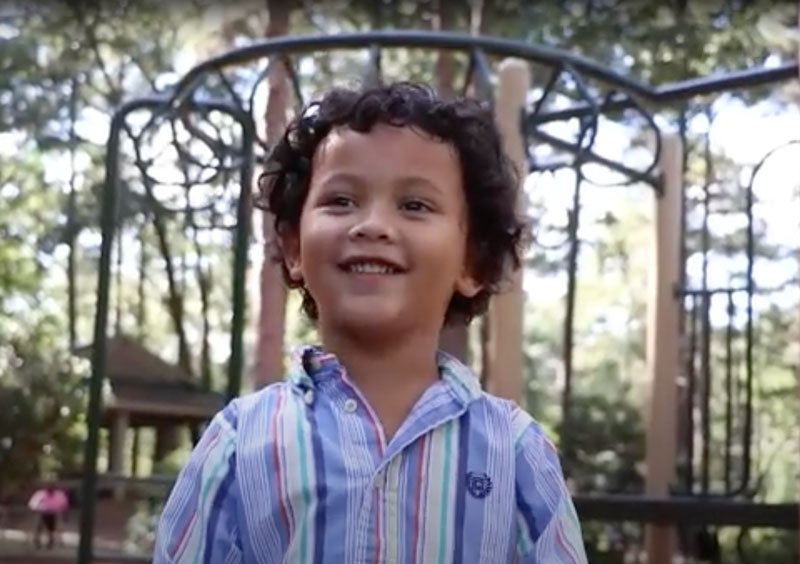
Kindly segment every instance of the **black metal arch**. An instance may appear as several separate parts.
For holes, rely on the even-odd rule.
[[[194,83],[207,73],[277,53],[294,53],[377,47],[395,47],[457,50],[467,52],[476,49],[486,54],[509,57],[519,57],[549,67],[569,66],[582,74],[599,80],[619,90],[630,93],[652,102],[667,102],[744,86],[754,86],[795,78],[798,72],[798,63],[790,63],[768,68],[740,71],[709,78],[692,79],[661,86],[652,86],[618,73],[599,63],[565,50],[534,44],[519,40],[472,35],[455,32],[412,30],[380,30],[329,35],[299,35],[259,41],[212,58],[194,67],[176,84],[174,93],[177,99],[190,92]],[[573,114],[554,115],[552,119],[562,119]]]
[[[735,88],[751,87],[792,79],[798,75],[798,63],[785,63],[777,66],[743,70],[721,75],[686,80],[664,85],[651,85],[619,73],[595,61],[562,49],[511,39],[471,35],[457,32],[414,30],[378,30],[330,35],[300,35],[262,40],[213,57],[191,68],[172,88],[171,103],[176,110],[188,99],[196,97],[199,85],[211,75],[220,77],[234,103],[246,112],[252,112],[256,88],[267,76],[274,61],[281,57],[287,62],[291,55],[333,51],[368,50],[368,60],[362,77],[367,84],[379,79],[381,48],[417,48],[465,52],[469,57],[463,91],[471,83],[480,97],[488,101],[492,99],[487,56],[520,58],[551,70],[542,95],[521,118],[521,126],[527,142],[538,141],[573,156],[573,160],[556,166],[581,166],[587,163],[599,164],[628,178],[628,183],[643,182],[660,191],[661,183],[655,171],[660,151],[660,133],[646,105],[660,105]],[[653,132],[656,145],[652,161],[641,171],[597,154],[592,150],[600,116],[631,109],[638,113]],[[253,62],[267,57],[268,63],[255,80],[246,103],[234,90],[223,73],[225,69]],[[578,100],[567,109],[547,110],[542,105],[559,81],[565,77],[573,82]],[[543,131],[544,124],[574,118],[581,120],[580,133],[577,140],[567,140]],[[298,73],[290,64],[288,71],[299,105],[303,102]],[[607,92],[591,91],[586,80],[596,80]],[[535,170],[554,166],[540,166],[530,153],[528,157],[530,169]]]
[[[120,191],[120,137],[132,112],[145,109],[158,115],[184,121],[194,113],[212,109],[229,114],[239,126],[242,145],[234,148],[208,143],[213,152],[239,155],[242,162],[236,224],[231,347],[228,369],[228,395],[237,395],[243,366],[242,338],[244,305],[244,277],[248,231],[249,190],[254,167],[259,157],[255,149],[268,150],[266,143],[258,138],[253,114],[256,89],[268,76],[271,63],[279,59],[289,61],[292,54],[360,49],[368,50],[368,61],[362,77],[368,82],[380,79],[380,49],[397,48],[444,49],[462,52],[469,56],[463,90],[472,85],[478,97],[491,102],[491,81],[487,56],[518,57],[551,70],[539,99],[524,110],[519,121],[527,145],[535,139],[575,158],[559,165],[577,168],[578,187],[584,176],[580,170],[584,163],[595,162],[626,176],[632,182],[643,182],[660,190],[661,182],[655,171],[659,151],[644,170],[636,170],[592,152],[600,115],[612,115],[623,110],[635,110],[660,140],[660,131],[647,107],[737,88],[751,87],[797,78],[798,64],[740,71],[722,76],[694,79],[654,87],[618,73],[596,62],[560,49],[509,39],[475,36],[460,33],[407,30],[386,30],[324,36],[294,36],[260,41],[207,60],[188,71],[166,95],[133,100],[123,105],[114,115],[110,129],[101,222],[102,235],[88,412],[89,434],[86,442],[84,474],[82,488],[81,535],[78,562],[87,564],[93,559],[94,504],[97,487],[97,460],[102,386],[105,377],[111,255],[118,214]],[[248,93],[239,93],[224,70],[259,61],[267,57],[268,65],[256,73]],[[573,85],[570,107],[554,111],[545,110],[545,102],[562,79]],[[576,140],[564,140],[541,129],[545,124],[577,118],[580,130]],[[298,101],[302,103],[302,92],[298,74],[290,64],[287,69]],[[219,82],[213,96],[209,97],[201,85],[212,76]],[[529,154],[531,170],[554,168],[541,165]],[[586,86],[590,80],[602,85],[602,91]],[[202,130],[188,128],[195,137],[202,139]],[[624,518],[625,506],[618,506],[619,514]],[[577,221],[572,229],[577,233]]]

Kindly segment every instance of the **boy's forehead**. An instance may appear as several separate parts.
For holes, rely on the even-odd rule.
[[[438,139],[417,128],[410,126],[397,126],[386,124],[377,124],[367,131],[357,131],[347,126],[335,127],[319,144],[314,155],[314,166],[319,167],[325,163],[358,160],[362,160],[367,157],[371,159],[378,156],[389,157],[396,157],[402,154],[411,154],[424,160],[435,159],[443,156],[448,160],[457,155],[455,149],[449,142]]]

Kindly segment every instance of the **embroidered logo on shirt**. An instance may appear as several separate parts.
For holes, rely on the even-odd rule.
[[[467,478],[466,485],[468,492],[474,497],[478,499],[484,498],[492,491],[492,479],[485,473],[468,472],[466,478]]]

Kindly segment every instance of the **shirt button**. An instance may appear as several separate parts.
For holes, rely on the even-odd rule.
[[[314,400],[314,394],[313,390],[307,390],[304,395],[304,402],[309,406],[313,404]]]
[[[376,489],[380,489],[384,487],[385,481],[385,473],[382,471],[378,471],[375,477],[373,484]]]
[[[352,398],[348,398],[344,403],[343,407],[345,412],[348,413],[354,413],[357,409],[357,401]]]

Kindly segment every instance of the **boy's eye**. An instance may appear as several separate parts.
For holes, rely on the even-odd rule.
[[[401,206],[403,210],[413,212],[423,212],[432,211],[431,206],[424,202],[419,200],[410,200],[405,202]]]
[[[341,195],[335,195],[325,200],[325,205],[332,207],[350,207],[356,204],[352,198],[347,196]]]

